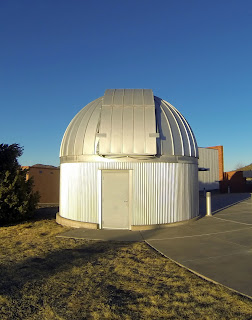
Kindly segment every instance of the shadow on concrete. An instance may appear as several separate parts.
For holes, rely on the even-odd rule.
[[[212,193],[211,198],[212,214],[214,214],[226,208],[234,205],[249,198],[250,198],[250,193],[238,193],[222,194],[218,194]],[[206,215],[206,198],[202,195],[199,200],[199,212],[201,217]]]

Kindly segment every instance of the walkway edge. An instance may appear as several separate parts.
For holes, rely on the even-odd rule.
[[[234,289],[224,285],[216,281],[201,274],[193,270],[178,262],[166,255],[159,250],[153,246],[146,240],[143,241],[150,247],[163,256],[168,259],[175,263],[177,265],[186,269],[190,272],[196,275],[202,279],[217,285],[219,285],[241,296],[250,299],[252,302],[252,296],[247,295]]]

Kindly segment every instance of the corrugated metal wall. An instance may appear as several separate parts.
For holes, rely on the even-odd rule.
[[[147,225],[171,223],[190,219],[198,215],[198,167],[196,164],[174,163],[156,163],[144,162],[140,163],[132,162],[111,162],[97,163],[93,163],[65,163],[61,164],[60,199],[60,215],[65,218],[80,221],[94,223],[99,223],[99,218],[100,180],[99,170],[106,169],[121,170],[119,169],[132,170],[132,225]]]
[[[205,190],[203,189],[210,190],[219,189],[219,165],[218,154],[218,150],[205,148],[199,148],[199,158],[198,162],[199,168],[208,168],[211,170],[207,171],[200,171],[199,174],[199,190]]]

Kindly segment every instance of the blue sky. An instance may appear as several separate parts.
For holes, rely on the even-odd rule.
[[[24,153],[20,160],[21,165],[32,165],[36,163],[59,165],[59,148],[66,127],[78,111],[91,101],[103,95],[106,88],[151,88],[156,95],[171,103],[181,112],[191,125],[199,146],[204,147],[218,145],[224,145],[224,155],[225,171],[233,170],[238,164],[246,165],[252,162],[251,134],[252,104],[252,1],[214,0],[210,1],[200,0],[154,0],[102,0],[98,1],[76,0],[14,0],[1,0],[0,5],[0,104],[1,108],[0,127],[0,143],[18,143],[24,147]]]

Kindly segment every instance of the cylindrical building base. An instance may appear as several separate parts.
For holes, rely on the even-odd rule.
[[[76,228],[81,228],[94,229],[98,229],[98,224],[94,223],[90,223],[86,222],[77,221],[69,219],[68,219],[61,217],[59,213],[57,213],[56,216],[56,222],[61,225]]]
[[[90,223],[72,220],[61,217],[59,213],[57,213],[56,216],[56,222],[61,225],[70,227],[75,228],[97,229],[99,229],[99,225],[95,223]],[[132,231],[151,230],[155,229],[173,227],[189,223],[196,220],[200,217],[196,217],[192,219],[179,222],[172,223],[166,224],[146,225],[132,225],[130,229]]]

